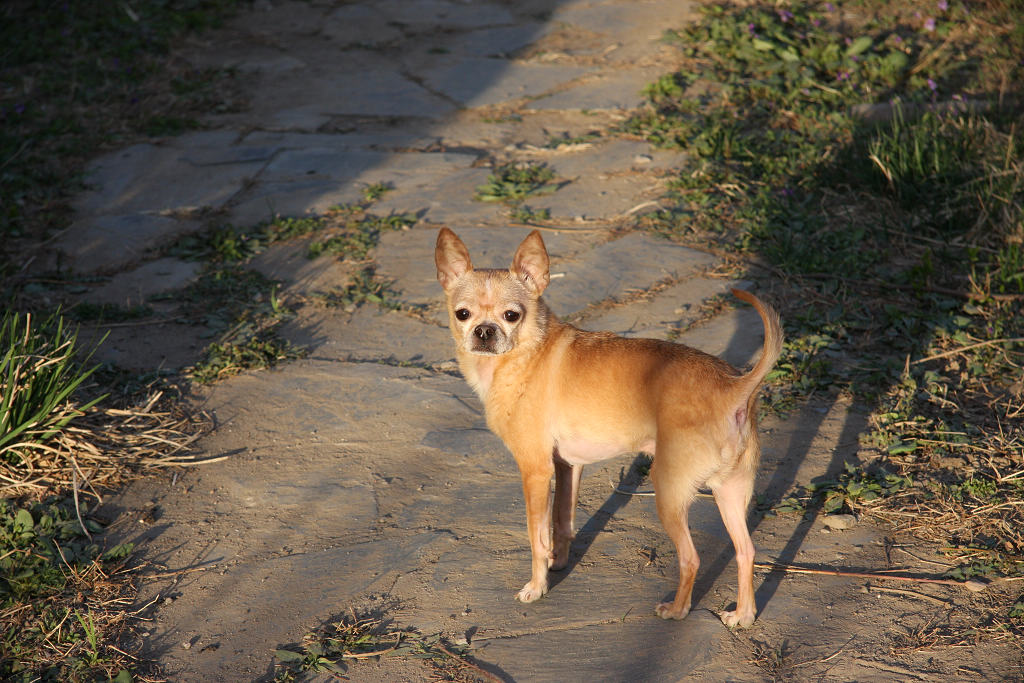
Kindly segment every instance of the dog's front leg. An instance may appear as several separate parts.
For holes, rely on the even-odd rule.
[[[551,505],[550,484],[553,466],[549,455],[545,460],[535,459],[526,460],[518,459],[522,478],[527,517],[527,524],[532,556],[532,569],[531,580],[517,593],[516,598],[523,603],[535,602],[548,591],[548,569],[552,558],[551,535]]]
[[[571,465],[556,457],[554,464],[555,470],[555,488],[553,506],[553,535],[554,551],[550,568],[557,571],[563,569],[568,565],[570,548],[574,535],[574,518],[582,472],[582,465]]]

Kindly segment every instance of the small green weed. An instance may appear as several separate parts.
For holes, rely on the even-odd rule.
[[[203,360],[194,366],[189,373],[194,380],[203,384],[209,384],[247,370],[269,368],[284,360],[299,358],[304,355],[304,351],[280,339],[269,330],[257,330],[247,327],[233,332],[229,338],[209,345],[205,350]]]
[[[380,235],[385,231],[411,228],[419,219],[414,213],[405,214],[394,214],[384,217],[370,215],[354,218],[331,230],[333,234],[322,240],[316,240],[309,245],[307,256],[312,259],[327,253],[346,260],[363,261],[367,259],[371,250],[379,243]]]
[[[391,288],[392,282],[380,279],[372,267],[366,267],[355,272],[351,275],[348,283],[342,288],[318,294],[317,298],[329,306],[338,306],[349,312],[364,304],[373,304],[387,310],[399,310],[403,306],[395,297],[397,293]]]
[[[306,634],[301,644],[275,649],[275,681],[288,682],[299,680],[304,674],[319,673],[341,677],[358,661],[376,657],[393,656],[420,659],[446,680],[479,680],[474,674],[487,673],[468,660],[465,646],[461,647],[445,642],[439,634],[424,636],[411,629],[397,629],[388,626],[378,617],[360,616],[353,610],[350,615],[332,621],[316,631]]]
[[[1008,616],[1012,619],[1024,619],[1024,595],[1021,595],[1011,607]]]
[[[378,182],[368,185],[363,191],[363,195],[366,202],[374,202],[388,192],[393,190],[395,188],[390,183]]]
[[[555,177],[554,171],[546,165],[533,163],[507,163],[496,168],[494,173],[489,175],[487,183],[476,188],[475,200],[487,202],[516,203],[524,201],[528,197],[554,192],[558,187],[553,181]]]
[[[565,146],[581,145],[589,143],[602,137],[601,131],[593,131],[581,135],[571,136],[566,133],[559,135],[550,135],[544,145],[547,149],[555,149]]]
[[[858,514],[887,498],[909,490],[913,487],[913,482],[909,477],[892,473],[876,466],[866,469],[848,462],[844,466],[844,471],[835,479],[813,482],[797,492],[787,497],[771,508],[777,512],[804,512],[813,507],[819,507],[826,513],[847,513]]]
[[[259,369],[272,367],[283,360],[301,357],[305,351],[280,339],[276,329],[292,315],[277,293],[278,284],[253,271],[233,267],[225,269],[210,269],[178,296],[188,302],[200,302],[205,311],[197,321],[205,323],[211,334],[219,334],[219,339],[204,350],[203,359],[189,370],[190,377],[201,383],[210,383],[249,369]]]
[[[513,221],[527,224],[538,221],[545,221],[550,220],[551,216],[550,209],[534,209],[524,204],[520,204],[512,208],[510,212],[510,217]]]
[[[131,586],[111,583],[106,577],[122,569],[132,550],[132,545],[120,545],[105,551],[87,537],[77,518],[71,500],[54,499],[24,506],[0,499],[0,611],[5,615],[0,631],[0,676],[5,680],[99,680],[121,675],[132,658],[107,644],[118,637],[126,627],[126,618],[122,610],[110,608],[110,600],[117,597]],[[96,523],[86,519],[85,524],[93,533],[102,530]]]

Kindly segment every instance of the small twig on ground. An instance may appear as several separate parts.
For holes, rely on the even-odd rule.
[[[796,573],[876,579],[881,579],[960,586],[974,592],[983,591],[987,584],[974,578],[963,581],[930,577],[918,577],[904,575],[848,571],[833,569],[820,569],[773,563],[765,563],[755,562],[754,566],[758,568],[789,573]]]
[[[945,608],[949,608],[952,604],[947,601],[914,591],[894,588],[890,588],[879,586],[870,586],[869,591],[873,591],[896,594],[903,595],[920,599],[933,603]]]
[[[1024,338],[1005,338],[1001,339],[989,340],[973,344],[923,358],[914,361],[910,364],[917,364],[954,355],[973,349],[986,346],[1005,343],[1009,344],[1018,343],[1024,343]]]

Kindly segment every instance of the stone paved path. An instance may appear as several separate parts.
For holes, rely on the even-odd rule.
[[[691,525],[703,560],[692,613],[684,622],[663,622],[652,611],[676,585],[675,553],[657,520],[652,498],[612,493],[629,457],[586,469],[572,563],[543,601],[524,607],[511,599],[530,569],[518,472],[500,442],[486,430],[479,402],[457,374],[431,257],[437,224],[449,225],[465,239],[478,265],[504,266],[528,229],[511,225],[506,206],[473,201],[474,190],[502,160],[533,160],[550,164],[563,184],[558,191],[527,202],[535,209],[548,209],[560,228],[545,233],[556,276],[546,296],[555,311],[585,327],[660,338],[684,328],[681,340],[743,365],[760,348],[761,324],[751,309],[735,308],[707,317],[701,305],[737,283],[716,275],[716,257],[625,228],[629,214],[649,208],[682,158],[638,140],[611,136],[551,149],[548,140],[608,130],[641,102],[640,88],[674,65],[675,54],[658,37],[694,16],[691,3],[678,0],[588,0],[561,2],[363,1],[264,2],[182,51],[195,65],[237,68],[249,101],[243,112],[208,115],[204,131],[130,147],[95,161],[62,250],[73,269],[114,276],[88,296],[123,303],[182,286],[197,275],[196,264],[151,256],[153,248],[201,226],[204,214],[244,227],[280,215],[301,215],[359,199],[365,186],[382,181],[394,187],[372,211],[419,212],[421,224],[384,235],[372,258],[405,303],[422,305],[427,315],[303,306],[285,334],[309,349],[308,358],[226,380],[200,394],[201,406],[216,417],[217,429],[199,443],[205,454],[230,456],[217,464],[137,482],[118,501],[118,533],[137,541],[147,559],[176,573],[145,585],[143,598],[154,600],[146,651],[179,681],[254,680],[270,673],[273,650],[350,607],[376,610],[395,624],[468,640],[479,663],[509,681],[766,679],[774,652],[813,662],[802,671],[816,677],[873,680],[902,676],[899,664],[877,658],[878,619],[892,620],[849,579],[757,576],[759,620],[749,632],[731,634],[714,615],[735,597],[733,550],[710,500],[697,501]],[[771,497],[838,466],[856,447],[864,416],[841,403],[813,405],[785,422],[768,420],[759,491]],[[868,525],[829,535],[818,520],[778,517],[754,522],[759,559],[885,566],[883,536]],[[102,354],[130,368],[181,367],[204,343],[173,327],[147,332],[143,326],[115,332]],[[346,280],[348,269],[327,256],[309,262],[285,244],[258,257],[252,266],[283,281],[295,298]],[[428,672],[418,664],[386,658],[351,669],[356,680],[421,680]]]

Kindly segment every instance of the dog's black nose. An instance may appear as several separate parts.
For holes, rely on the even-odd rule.
[[[474,335],[482,341],[487,341],[497,333],[497,325],[486,323],[477,326],[474,330]]]

